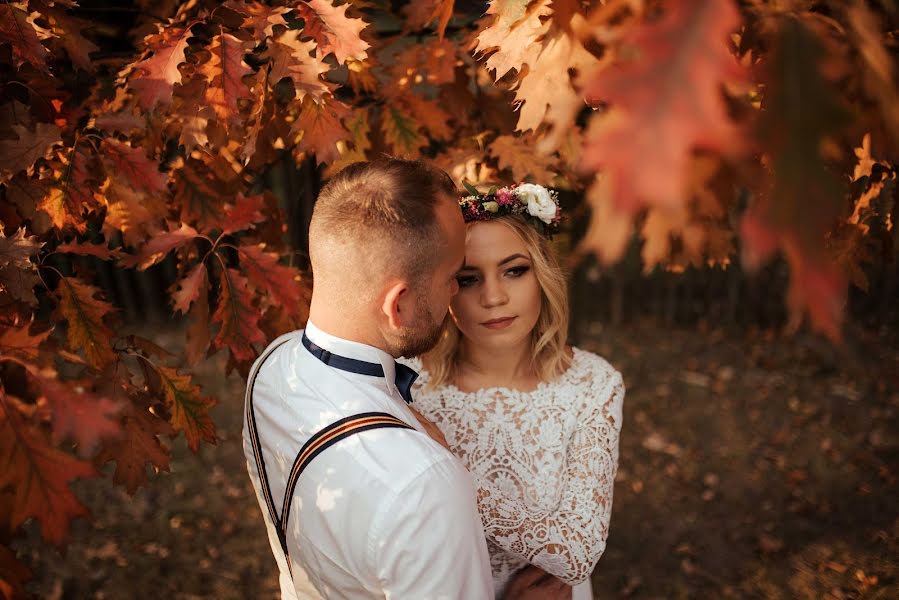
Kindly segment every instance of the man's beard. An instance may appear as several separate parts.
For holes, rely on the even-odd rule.
[[[442,332],[442,321],[435,320],[423,299],[415,305],[415,325],[406,328],[400,333],[395,341],[393,355],[410,358],[421,355],[433,348],[439,340]]]

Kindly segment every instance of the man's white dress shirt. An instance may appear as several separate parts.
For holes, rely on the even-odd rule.
[[[338,419],[362,412],[386,412],[404,421],[416,429],[379,429],[360,432],[331,446],[314,459],[298,479],[288,520],[287,541],[290,571],[262,492],[261,482],[245,418],[243,441],[249,474],[259,500],[271,545],[280,570],[282,598],[399,599],[485,599],[493,597],[492,580],[484,533],[475,503],[475,492],[471,476],[451,453],[431,439],[408,409],[395,384],[395,361],[389,354],[377,348],[331,336],[309,323],[304,331],[312,343],[336,355],[381,365],[384,377],[357,374],[326,365],[302,345],[302,331],[291,332],[275,340],[263,354],[253,389],[253,412],[273,501],[280,515],[287,479],[300,448],[313,434]]]

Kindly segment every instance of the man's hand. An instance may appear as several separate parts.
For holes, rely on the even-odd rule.
[[[509,584],[503,596],[503,600],[570,600],[572,596],[572,588],[559,579],[532,565],[530,565],[515,575]]]
[[[445,438],[445,437],[436,425],[424,417],[416,410],[410,406],[409,408],[429,436],[448,450],[452,452]]]

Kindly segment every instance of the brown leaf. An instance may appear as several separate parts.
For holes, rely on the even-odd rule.
[[[412,30],[416,30],[424,28],[431,24],[433,21],[437,21],[436,31],[439,39],[442,40],[444,36],[446,28],[452,16],[455,0],[424,0],[410,3],[403,10],[407,18],[407,27]]]
[[[202,397],[200,387],[192,383],[190,376],[179,373],[176,369],[159,366],[156,370],[160,378],[165,395],[167,405],[171,413],[171,423],[175,431],[184,431],[190,450],[197,452],[201,440],[211,444],[216,444],[215,428],[208,411],[215,403],[213,399]]]
[[[153,414],[147,407],[136,403],[130,410],[123,420],[121,438],[104,444],[103,448],[94,461],[100,466],[112,460],[117,461],[113,479],[114,483],[125,486],[126,490],[132,494],[146,482],[146,468],[148,464],[158,471],[169,471],[170,450],[159,442],[158,435],[171,435],[172,429],[169,423]]]
[[[210,345],[210,314],[208,296],[208,275],[204,268],[197,284],[198,294],[192,306],[189,316],[189,323],[186,334],[187,339],[185,352],[189,366],[195,365],[205,358]]]
[[[58,289],[60,300],[55,313],[56,318],[68,321],[68,330],[67,337],[69,348],[76,352],[81,348],[88,363],[100,370],[115,361],[116,355],[111,348],[112,332],[103,322],[104,316],[112,312],[113,308],[109,303],[95,298],[99,290],[72,277],[62,277]]]
[[[509,0],[500,0],[491,2],[486,15],[493,15],[492,23],[478,34],[475,52],[482,55],[489,55],[486,62],[488,69],[495,71],[495,79],[499,80],[511,70],[521,71],[523,65],[536,59],[535,53],[540,51],[538,41],[549,29],[550,25],[546,18],[552,13],[550,0],[541,0],[526,3]]]
[[[222,230],[224,234],[228,234],[251,228],[256,224],[264,221],[267,217],[261,212],[265,205],[264,195],[260,194],[249,196],[244,196],[243,193],[238,193],[235,204],[225,207],[225,214],[222,225]]]
[[[262,56],[270,60],[269,82],[273,85],[285,77],[289,78],[293,81],[298,100],[303,100],[308,95],[317,101],[321,100],[324,95],[330,93],[334,86],[326,82],[321,76],[330,70],[327,64],[313,54],[316,47],[314,42],[306,42],[300,41],[300,32],[296,30],[288,30],[276,39],[270,42],[268,51]]]
[[[420,154],[420,148],[427,142],[420,133],[420,125],[410,115],[406,114],[392,104],[385,104],[382,108],[381,117],[382,133],[386,142],[391,146],[396,156],[414,158]]]
[[[30,169],[37,160],[47,156],[52,147],[61,141],[61,131],[56,125],[38,122],[33,132],[21,125],[16,124],[11,126],[17,136],[16,140],[0,140],[0,181],[3,181],[20,171]]]
[[[532,176],[534,181],[545,184],[552,180],[553,175],[547,168],[547,164],[552,161],[547,157],[542,156],[534,150],[534,140],[532,136],[524,136],[504,135],[496,138],[490,145],[489,150],[491,155],[497,158],[497,162],[500,169],[509,169],[512,173],[513,179],[517,182],[525,181],[528,176]]]
[[[35,335],[30,334],[32,322],[19,326],[9,326],[0,330],[0,356],[16,358],[30,362],[37,362],[40,355],[39,346],[45,341],[53,329],[48,329]]]

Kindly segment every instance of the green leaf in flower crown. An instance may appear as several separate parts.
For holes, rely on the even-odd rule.
[[[479,196],[480,192],[472,185],[468,182],[463,180],[462,184],[468,192],[471,195],[475,196]]]

